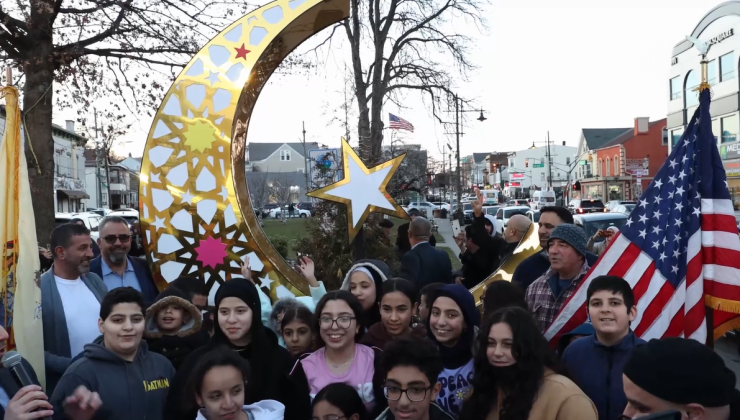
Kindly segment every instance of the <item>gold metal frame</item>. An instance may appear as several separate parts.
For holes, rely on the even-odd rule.
[[[239,262],[249,255],[255,277],[274,299],[282,286],[293,294],[308,294],[307,283],[278,254],[260,227],[250,202],[245,173],[245,149],[250,118],[260,92],[275,69],[294,48],[319,31],[349,16],[349,0],[277,0],[259,8],[234,22],[202,48],[184,69],[167,92],[153,122],[142,161],[139,207],[146,254],[160,288],[179,276],[191,275],[201,277],[213,294],[221,283],[240,271]]]

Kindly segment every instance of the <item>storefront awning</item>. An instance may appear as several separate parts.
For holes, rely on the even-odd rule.
[[[73,199],[88,199],[90,198],[88,194],[84,191],[79,190],[75,190],[57,189],[57,193],[61,193],[67,196],[68,198]]]

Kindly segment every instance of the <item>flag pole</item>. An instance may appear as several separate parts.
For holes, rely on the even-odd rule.
[[[10,87],[11,85],[12,87],[12,68],[9,66],[7,66],[6,69],[6,86]]]

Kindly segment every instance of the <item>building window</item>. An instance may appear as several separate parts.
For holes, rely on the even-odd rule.
[[[680,139],[684,131],[684,128],[679,128],[671,131],[671,136],[672,146],[675,146]]]
[[[541,174],[541,181],[545,181],[545,174],[543,171]]]
[[[716,143],[719,143],[719,137],[722,131],[721,128],[721,124],[719,119],[715,119],[713,120],[712,121],[712,130],[714,138]]]
[[[681,91],[680,76],[677,76],[671,79],[670,80],[670,100],[673,100],[681,98]]]
[[[601,176],[603,172],[602,170],[602,166],[603,162],[600,158],[598,161],[597,173],[596,174],[597,176]]]
[[[288,150],[281,150],[280,155],[281,162],[282,161],[290,161],[291,159],[290,151]]]
[[[698,72],[692,69],[688,74],[686,78],[685,85],[685,107],[687,108],[692,107],[698,105],[698,96],[697,92],[693,91],[700,83],[699,76]]]
[[[720,57],[720,82],[726,81],[735,77],[735,72],[734,53],[729,53]]]
[[[620,175],[619,168],[619,163],[618,156],[615,155],[614,158],[613,162],[614,166],[614,174],[615,176],[619,176]]]
[[[708,61],[707,71],[708,83],[711,85],[715,85],[717,82],[718,73],[717,68],[717,60],[713,60],[709,62]]]
[[[722,129],[722,136],[721,143],[732,143],[737,140],[738,126],[738,115],[733,115],[721,119]]]
[[[607,157],[606,160],[606,175],[609,176],[611,175],[611,162],[610,158]]]
[[[570,157],[566,157],[566,165],[570,165],[571,163],[571,159]]]

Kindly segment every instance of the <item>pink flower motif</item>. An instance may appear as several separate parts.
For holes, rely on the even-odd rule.
[[[227,255],[226,249],[227,245],[223,243],[218,239],[213,237],[208,238],[200,241],[199,245],[195,250],[198,255],[196,259],[202,263],[204,267],[209,266],[215,269],[218,264],[222,264]]]

